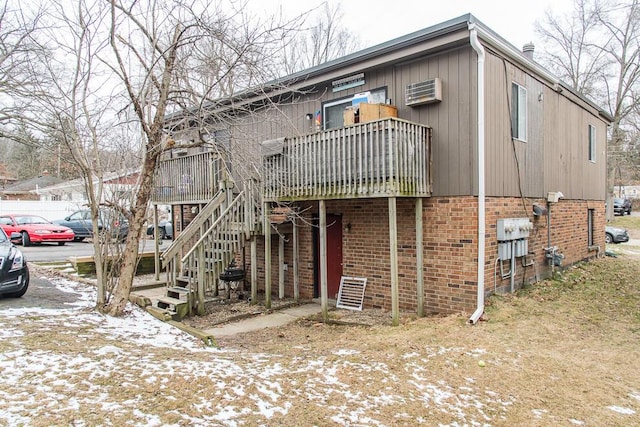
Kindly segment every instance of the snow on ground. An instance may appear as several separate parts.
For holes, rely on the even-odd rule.
[[[68,280],[50,279],[60,291],[76,294],[76,302],[61,310],[45,310],[34,308],[0,310],[0,425],[124,425],[141,426],[182,425],[267,425],[283,417],[313,414],[313,425],[319,419],[345,426],[360,425],[382,426],[419,424],[442,420],[439,425],[489,425],[498,420],[502,422],[516,398],[501,395],[476,384],[475,378],[467,377],[463,386],[454,386],[429,369],[430,359],[461,351],[476,357],[486,354],[483,349],[428,347],[404,355],[405,372],[392,372],[384,362],[369,362],[361,352],[346,348],[329,352],[324,356],[286,358],[281,355],[219,350],[203,346],[199,340],[148,315],[132,305],[124,318],[112,318],[93,311],[95,292],[92,287]],[[545,416],[547,410],[537,409],[532,412],[536,418]],[[627,413],[623,407],[609,407],[613,411]]]

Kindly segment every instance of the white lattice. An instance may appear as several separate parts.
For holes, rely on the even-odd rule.
[[[367,279],[366,278],[348,277],[342,276],[341,279],[339,292],[337,301],[336,308],[342,308],[361,311],[362,309]]]

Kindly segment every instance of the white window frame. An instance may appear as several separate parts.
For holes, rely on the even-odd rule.
[[[596,148],[597,144],[596,135],[596,127],[590,124],[588,126],[588,158],[590,162],[595,163],[596,161]]]
[[[337,125],[330,125],[327,122],[327,109],[334,106],[343,105],[346,107],[351,105],[353,97],[352,96],[347,98],[342,98],[338,100],[327,102],[322,105],[322,122],[324,130],[336,128],[343,127],[343,124],[339,126]]]
[[[352,105],[353,99],[360,94],[356,94],[347,97],[343,97],[335,100],[324,102],[321,109],[322,113],[322,129],[325,130],[339,128],[344,126],[344,124],[336,125],[335,124],[331,125],[327,123],[327,115],[326,110],[337,105],[343,105],[346,107]],[[374,103],[384,103],[386,99],[387,86],[374,89],[368,91],[370,97],[369,102]]]
[[[523,86],[515,82],[512,82],[511,93],[512,98],[510,107],[511,119],[511,129],[513,138],[520,141],[527,142],[527,89]]]

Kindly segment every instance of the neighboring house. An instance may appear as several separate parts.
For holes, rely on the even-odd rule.
[[[241,151],[244,162],[230,161],[210,152],[171,152],[159,167],[155,203],[172,203],[176,233],[182,232],[162,257],[168,268],[168,285],[180,284],[197,288],[196,309],[201,310],[206,297],[218,295],[220,267],[235,257],[246,267],[253,299],[263,291],[268,304],[271,297],[319,298],[324,306],[338,294],[341,276],[367,279],[363,302],[365,308],[385,308],[397,319],[398,312],[439,313],[467,312],[474,324],[483,313],[485,294],[512,291],[559,268],[605,253],[606,134],[611,118],[535,62],[531,45],[522,53],[471,15],[465,15],[290,76],[263,90],[239,95],[235,100],[216,104],[217,111],[237,112],[241,120],[216,127],[212,119],[208,132],[219,147],[230,148],[230,157]],[[173,138],[178,142],[192,138],[193,129],[173,128]],[[252,155],[261,148],[263,157],[255,175],[249,173]],[[218,191],[225,164],[233,166],[232,179]],[[255,221],[262,211],[268,214],[262,226]],[[159,305],[174,310],[174,300]],[[170,117],[177,124],[186,114]],[[207,254],[226,254],[215,259]]]
[[[57,184],[63,181],[59,178],[46,174],[37,177],[13,183],[14,184],[6,185],[0,192],[0,197],[4,200],[39,200],[39,197],[36,192],[41,188]]]
[[[12,174],[8,171],[8,168],[6,164],[2,163],[0,163],[0,191],[4,189],[8,186],[12,185],[17,182],[17,178]]]
[[[79,204],[88,204],[88,199],[85,186],[85,181],[82,179],[76,179],[61,182],[34,190],[40,200],[53,201],[62,201],[75,202]],[[109,200],[122,201],[131,200],[132,190],[135,186],[139,175],[139,171],[127,171],[125,172],[111,173],[106,175],[103,180],[103,195],[102,200]]]
[[[623,197],[627,198],[636,199],[640,198],[640,186],[636,185],[628,185],[624,186],[620,185],[616,185],[614,188],[614,197]]]

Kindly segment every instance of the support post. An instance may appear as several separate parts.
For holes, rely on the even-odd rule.
[[[326,204],[324,200],[320,200],[319,205],[319,223],[320,257],[320,279],[321,301],[321,308],[324,321],[328,321],[328,300],[327,277],[327,234],[326,211]]]
[[[265,246],[264,251],[265,249],[265,307],[270,310],[271,307],[271,270],[272,272],[271,263],[271,226],[269,216],[269,203],[265,202],[263,205],[263,225]]]
[[[422,198],[417,198],[415,205],[416,231],[416,266],[417,270],[416,274],[417,310],[417,315],[420,317],[424,317],[424,262],[423,236],[423,202]]]
[[[230,206],[233,201],[233,183],[227,178],[225,178],[224,184],[225,188],[226,198],[226,202],[225,209]]]
[[[251,305],[257,304],[257,242],[255,234],[251,238],[251,296]]]
[[[159,243],[158,239],[159,235],[158,218],[158,205],[154,203],[154,209],[153,213],[154,219],[154,264],[155,280],[159,282],[160,276],[159,278],[160,270],[160,262]]]
[[[205,261],[204,246],[200,245],[198,249],[198,263],[197,270],[198,268],[197,279],[198,279],[197,286],[197,299],[198,303],[197,312],[198,315],[205,315],[205,274]],[[217,283],[216,286],[217,289]]]
[[[299,301],[299,253],[298,228],[297,223],[294,218],[293,225],[293,277],[294,295],[294,299],[296,302]]]
[[[279,263],[279,276],[278,280],[279,290],[279,299],[283,299],[285,295],[285,285],[284,281],[285,271],[284,267],[285,263],[285,241],[283,236],[279,235],[279,245],[278,249]]]
[[[390,256],[391,280],[392,317],[392,326],[399,326],[399,305],[398,282],[398,262],[397,239],[397,217],[396,212],[397,210],[395,197],[390,197],[388,201],[389,219]]]

